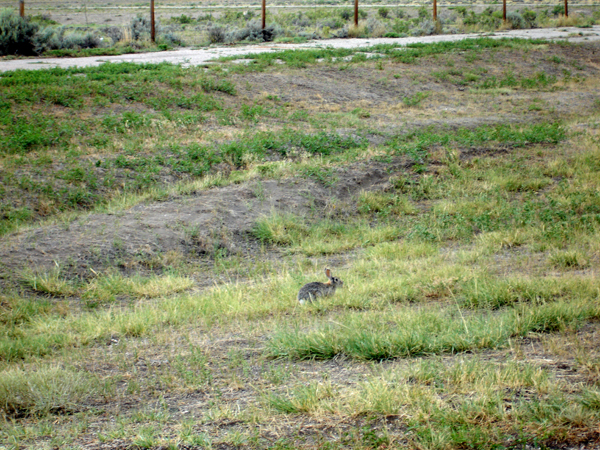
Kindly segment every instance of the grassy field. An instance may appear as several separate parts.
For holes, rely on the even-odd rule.
[[[5,72],[0,78],[0,233],[0,449],[196,448],[408,448],[431,449],[498,448],[594,448],[600,445],[600,277],[600,59],[598,46],[482,38],[463,42],[349,50],[326,49],[260,54],[189,68],[167,65],[106,64],[98,68]],[[334,296],[300,306],[295,297],[303,283],[324,279],[324,266],[345,282]]]

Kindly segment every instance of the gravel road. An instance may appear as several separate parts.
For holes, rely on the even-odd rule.
[[[600,26],[596,25],[590,28],[577,28],[571,27],[518,30],[490,33],[443,35],[399,38],[342,39],[317,40],[299,44],[280,44],[268,43],[238,47],[228,46],[203,48],[199,49],[183,48],[171,51],[119,55],[115,56],[101,56],[74,58],[31,58],[0,61],[0,72],[22,69],[37,69],[57,67],[65,68],[70,67],[78,67],[97,66],[105,62],[124,62],[147,63],[169,62],[174,64],[193,65],[201,65],[219,57],[242,55],[250,53],[269,52],[291,49],[322,48],[326,47],[337,48],[352,48],[367,47],[379,44],[394,44],[405,45],[418,42],[427,43],[477,38],[484,36],[495,38],[520,38],[558,40],[565,40],[571,42],[587,42],[600,40]]]

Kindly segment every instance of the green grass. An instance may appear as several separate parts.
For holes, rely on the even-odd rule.
[[[68,297],[79,296],[95,304],[113,301],[118,297],[147,298],[154,298],[169,295],[189,289],[193,284],[192,280],[186,277],[171,275],[144,277],[138,276],[126,277],[118,273],[101,274],[84,282],[76,282],[71,280],[66,276],[62,274],[59,267],[50,272],[37,273],[27,270],[22,277],[23,283],[39,294],[44,294],[54,297]]]
[[[364,62],[366,59],[364,53],[380,53],[394,61],[409,64],[414,63],[420,59],[442,54],[449,54],[469,51],[479,54],[488,51],[493,51],[497,49],[530,49],[547,44],[541,40],[502,39],[478,38],[452,42],[445,42],[430,44],[411,43],[405,46],[390,44],[380,44],[368,48],[354,49],[332,48],[297,50],[288,50],[271,53],[258,53],[245,55],[245,58],[253,60],[254,64],[240,65],[234,68],[238,72],[255,71],[263,71],[277,61],[282,61],[291,68],[303,68],[321,61],[342,65],[347,63],[344,58],[352,56],[355,63]],[[239,59],[238,56],[220,58],[222,62]]]
[[[600,318],[600,309],[594,300],[585,301],[571,298],[569,302],[557,302],[533,306],[527,305],[503,311],[499,314],[484,313],[465,317],[460,309],[449,307],[432,311],[420,311],[406,308],[388,311],[383,315],[379,311],[375,313],[351,313],[337,317],[335,324],[322,325],[312,332],[304,332],[297,328],[290,330],[286,329],[278,331],[269,343],[268,354],[274,357],[288,357],[298,359],[328,359],[341,355],[362,360],[381,360],[429,355],[449,354],[501,347],[507,345],[510,339],[525,336],[531,332],[555,332],[567,327],[575,327],[587,320]]]
[[[463,147],[486,144],[501,144],[513,147],[521,147],[529,145],[547,143],[555,144],[566,139],[565,130],[561,123],[543,123],[534,125],[518,126],[507,125],[485,126],[474,129],[460,129],[454,132],[440,133],[433,130],[420,130],[416,132],[397,136],[388,145],[397,152],[405,153],[413,157],[417,160],[426,158],[427,151],[434,146],[446,146],[453,145]]]

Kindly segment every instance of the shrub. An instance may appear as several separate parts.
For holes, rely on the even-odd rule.
[[[579,16],[578,16],[574,14],[572,15],[567,16],[569,17],[560,14],[556,23],[556,26],[563,27],[578,26],[579,24]]]
[[[512,28],[515,29],[521,29],[526,28],[526,23],[522,15],[516,12],[512,11],[507,13],[507,21],[510,22]]]
[[[267,26],[263,31],[260,21],[254,21],[249,23],[246,27],[231,34],[228,40],[231,41],[239,41],[244,40],[260,42],[264,41],[269,42],[273,40],[277,35],[281,34],[279,28],[272,25]]]
[[[311,21],[309,17],[305,16],[302,12],[298,12],[298,15],[292,20],[292,24],[299,27],[303,28],[307,27],[311,25]]]
[[[148,38],[150,34],[151,30],[151,24],[149,19],[143,16],[138,16],[132,20],[130,26],[133,40],[140,40],[144,38]]]
[[[39,28],[39,25],[19,16],[11,10],[3,10],[0,14],[0,55],[18,54],[19,55],[31,55],[35,54],[35,46],[34,37]]]
[[[223,20],[227,22],[234,22],[240,20],[244,18],[244,12],[240,11],[227,10],[223,16]]]
[[[61,43],[61,48],[70,49],[78,48],[82,49],[91,48],[97,48],[101,46],[102,42],[99,37],[91,33],[82,34],[78,33],[73,33],[64,37]]]
[[[59,23],[51,19],[51,18],[50,14],[42,14],[40,15],[30,16],[29,19],[32,22],[37,23],[42,26],[55,25],[60,25]]]
[[[194,21],[193,17],[182,14],[181,16],[175,17],[171,17],[171,21],[181,24],[190,24],[194,22]]]
[[[366,25],[367,32],[370,37],[380,37],[384,35],[386,31],[385,26],[378,20],[373,18],[369,18]]]
[[[533,11],[529,10],[525,10],[522,15],[524,20],[529,28],[534,28],[536,25],[537,14]]]
[[[436,31],[436,23],[431,19],[424,19],[415,27],[410,30],[410,34],[413,36],[426,36],[433,35]]]
[[[471,11],[467,11],[463,17],[463,23],[466,25],[474,25],[478,23],[478,18],[474,11],[470,10]]]
[[[170,32],[169,32],[162,34],[160,37],[160,41],[167,44],[171,46],[181,46],[185,45],[184,41],[178,36]]]
[[[467,8],[462,6],[458,6],[460,7],[455,7],[454,10],[463,18],[467,17]]]
[[[378,13],[381,18],[387,18],[389,15],[389,9],[385,7],[382,7],[378,9]]]
[[[348,37],[353,38],[355,38],[364,37],[366,32],[366,28],[364,24],[360,24],[356,27],[353,23],[348,29]]]
[[[344,38],[344,39],[349,37],[349,32],[348,27],[344,27],[336,33],[333,37],[340,38]]]
[[[35,49],[36,53],[42,53],[49,50],[68,49],[80,49],[97,48],[101,47],[103,43],[100,37],[92,33],[81,34],[79,33],[72,33],[65,36],[65,28],[61,27],[57,29],[50,27],[46,27],[35,35],[34,39]]]
[[[353,13],[351,9],[347,8],[346,8],[339,10],[339,14],[342,19],[346,21],[350,20],[351,17],[353,17]]]
[[[224,29],[220,26],[212,26],[207,29],[208,36],[210,43],[221,43],[225,42],[226,38],[226,33]]]
[[[124,34],[122,28],[113,26],[114,27],[108,27],[101,30],[104,34],[110,38],[114,44],[122,40]]]
[[[406,34],[409,32],[410,26],[410,22],[406,20],[396,19],[395,19],[393,24],[392,27],[392,32],[399,34]]]
[[[564,4],[561,4],[557,5],[553,8],[552,13],[555,17],[560,15],[564,15],[565,13],[565,11]]]
[[[429,8],[423,7],[422,7],[418,9],[418,17],[421,19],[427,19],[432,17]]]
[[[46,51],[55,49],[59,48],[56,37],[56,30],[50,27],[46,27],[36,33],[33,39],[34,48],[35,54],[40,54]]]
[[[298,37],[299,37],[307,41],[310,40],[316,40],[320,39],[320,36],[315,32],[307,31],[303,31],[298,33]]]

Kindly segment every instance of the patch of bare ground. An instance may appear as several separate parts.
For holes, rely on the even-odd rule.
[[[172,252],[183,255],[188,262],[194,261],[199,264],[210,264],[215,248],[222,248],[227,254],[238,254],[248,258],[261,257],[261,245],[250,233],[257,219],[274,211],[307,214],[312,210],[317,217],[323,217],[332,199],[348,200],[362,190],[381,189],[388,185],[389,178],[403,170],[409,164],[399,157],[395,162],[387,164],[378,162],[360,163],[336,170],[337,182],[334,187],[328,187],[306,178],[297,178],[278,180],[253,180],[237,185],[213,188],[190,195],[150,204],[141,204],[122,212],[111,214],[89,214],[68,222],[20,232],[3,241],[0,251],[4,281],[11,279],[10,275],[28,266],[48,271],[58,263],[72,276],[86,277],[109,266],[116,266],[125,272],[151,270],[153,258]],[[200,286],[213,285],[215,280],[200,274],[197,280]]]

